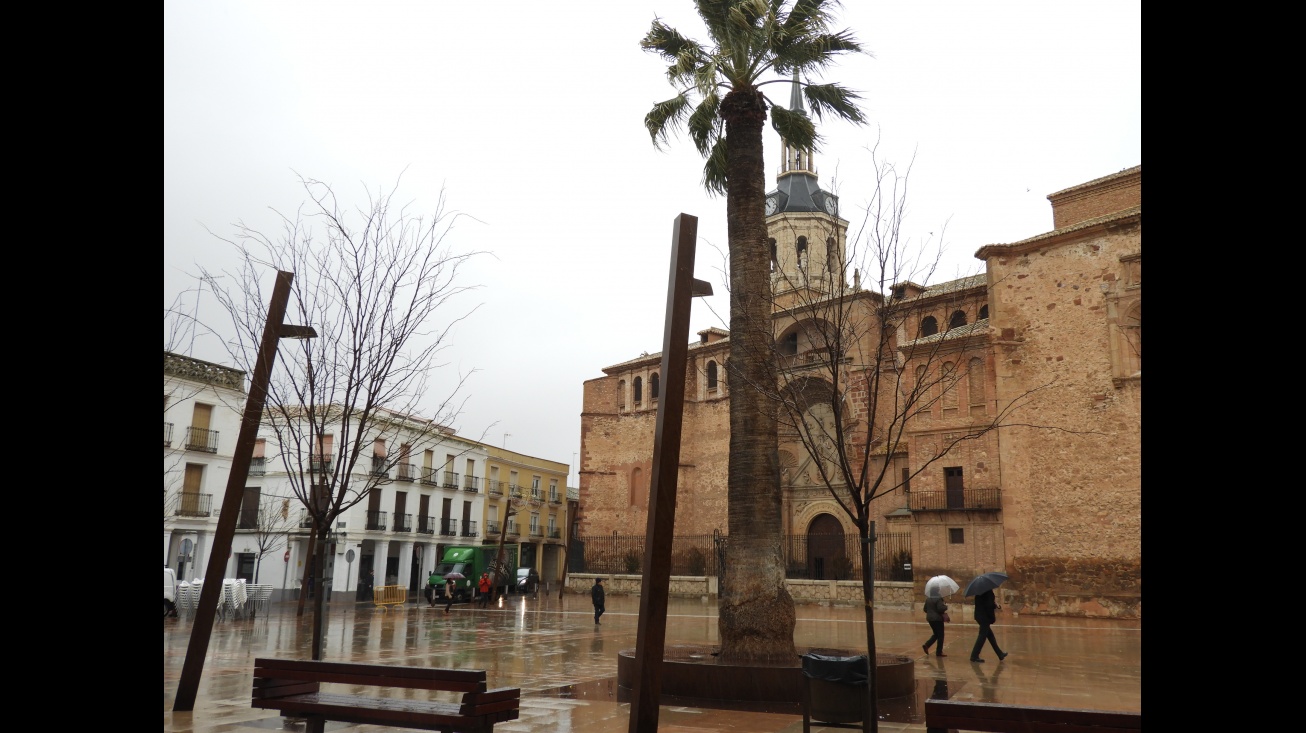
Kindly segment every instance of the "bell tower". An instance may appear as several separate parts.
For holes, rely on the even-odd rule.
[[[784,309],[845,290],[845,236],[848,222],[839,217],[838,197],[820,187],[811,150],[800,148],[782,139],[782,160],[777,179],[777,188],[766,195],[765,209],[771,255],[771,277],[776,309]],[[790,110],[805,115],[801,82],[795,69],[793,76]]]

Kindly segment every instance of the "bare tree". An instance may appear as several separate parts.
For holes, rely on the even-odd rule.
[[[232,319],[239,334],[231,349],[233,358],[251,370],[266,317],[268,274],[278,270],[295,273],[286,322],[311,325],[319,335],[313,339],[281,343],[282,354],[269,386],[264,424],[275,436],[292,492],[312,520],[305,573],[320,592],[314,593],[313,660],[321,657],[324,553],[337,517],[364,499],[372,489],[391,479],[373,463],[359,466],[361,460],[375,460],[375,442],[396,445],[380,458],[385,470],[406,459],[398,445],[434,444],[461,411],[460,393],[471,373],[460,373],[441,384],[442,397],[432,404],[427,398],[429,380],[445,364],[438,361],[453,327],[476,309],[460,309],[455,300],[473,287],[458,283],[459,268],[478,253],[454,251],[448,239],[461,215],[446,211],[443,190],[433,215],[421,216],[394,202],[394,192],[370,194],[367,208],[344,212],[329,184],[300,177],[309,200],[292,216],[281,214],[282,230],[275,239],[239,223],[231,240],[242,260],[234,273],[203,273],[203,278]]]
[[[259,583],[262,559],[288,545],[288,533],[295,523],[292,517],[290,498],[275,496],[257,496],[258,502],[256,514],[256,525],[254,529],[255,541],[257,549],[254,582]]]
[[[991,370],[984,275],[962,277],[931,287],[915,284],[932,282],[942,261],[945,226],[938,228],[938,238],[916,243],[904,234],[911,164],[903,170],[879,158],[871,148],[873,182],[860,231],[841,253],[838,244],[841,233],[830,225],[828,266],[812,267],[799,252],[794,260],[778,263],[773,344],[780,379],[770,396],[779,404],[779,444],[782,481],[815,497],[823,488],[858,530],[869,658],[871,721],[877,720],[873,531],[877,518],[900,506],[912,479],[966,443],[981,442],[998,428],[1015,425],[1013,414],[1030,396],[1029,392],[1001,409],[984,388]]]

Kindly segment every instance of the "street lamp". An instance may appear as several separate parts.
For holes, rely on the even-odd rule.
[[[313,327],[283,324],[294,274],[279,270],[269,305],[267,317],[251,381],[249,398],[246,403],[218,522],[194,621],[173,710],[177,712],[192,712],[210,638],[226,564],[230,553],[244,488],[248,475],[279,339],[283,338],[304,339],[317,337]]]

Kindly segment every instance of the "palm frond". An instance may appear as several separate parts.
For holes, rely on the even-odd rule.
[[[689,117],[687,123],[687,127],[689,134],[700,154],[706,157],[720,134],[719,127],[721,123],[719,112],[720,98],[713,92],[701,101]]]
[[[703,184],[705,189],[711,194],[726,195],[727,191],[727,159],[726,146],[724,137],[718,137],[706,159],[704,167]]]
[[[772,126],[783,139],[793,146],[808,150],[816,150],[821,139],[816,132],[815,124],[808,116],[800,112],[794,112],[780,105],[773,105],[770,111],[772,119]]]
[[[842,119],[862,125],[866,121],[858,103],[862,98],[859,94],[836,83],[820,85],[809,84],[805,87],[804,94],[809,106],[818,119],[823,119],[827,115],[834,115]]]
[[[656,149],[660,149],[668,141],[670,132],[679,127],[688,112],[689,100],[683,93],[669,100],[656,103],[645,118],[645,127],[649,132]]]
[[[702,48],[698,43],[682,35],[675,29],[665,24],[659,19],[655,18],[649,31],[640,43],[641,49],[658,54],[668,61],[675,62],[688,52],[702,55]]]

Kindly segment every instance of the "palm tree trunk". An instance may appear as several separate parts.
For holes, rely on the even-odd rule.
[[[730,277],[730,351],[726,368],[730,395],[730,446],[728,476],[728,566],[719,601],[720,658],[724,661],[794,662],[797,655],[793,642],[795,607],[786,587],[782,547],[782,511],[777,449],[776,405],[767,395],[776,388],[776,368],[772,350],[770,259],[764,209],[765,182],[762,131],[767,112],[761,93],[752,87],[732,90],[723,101],[719,112],[726,122],[727,175],[727,209]]]

